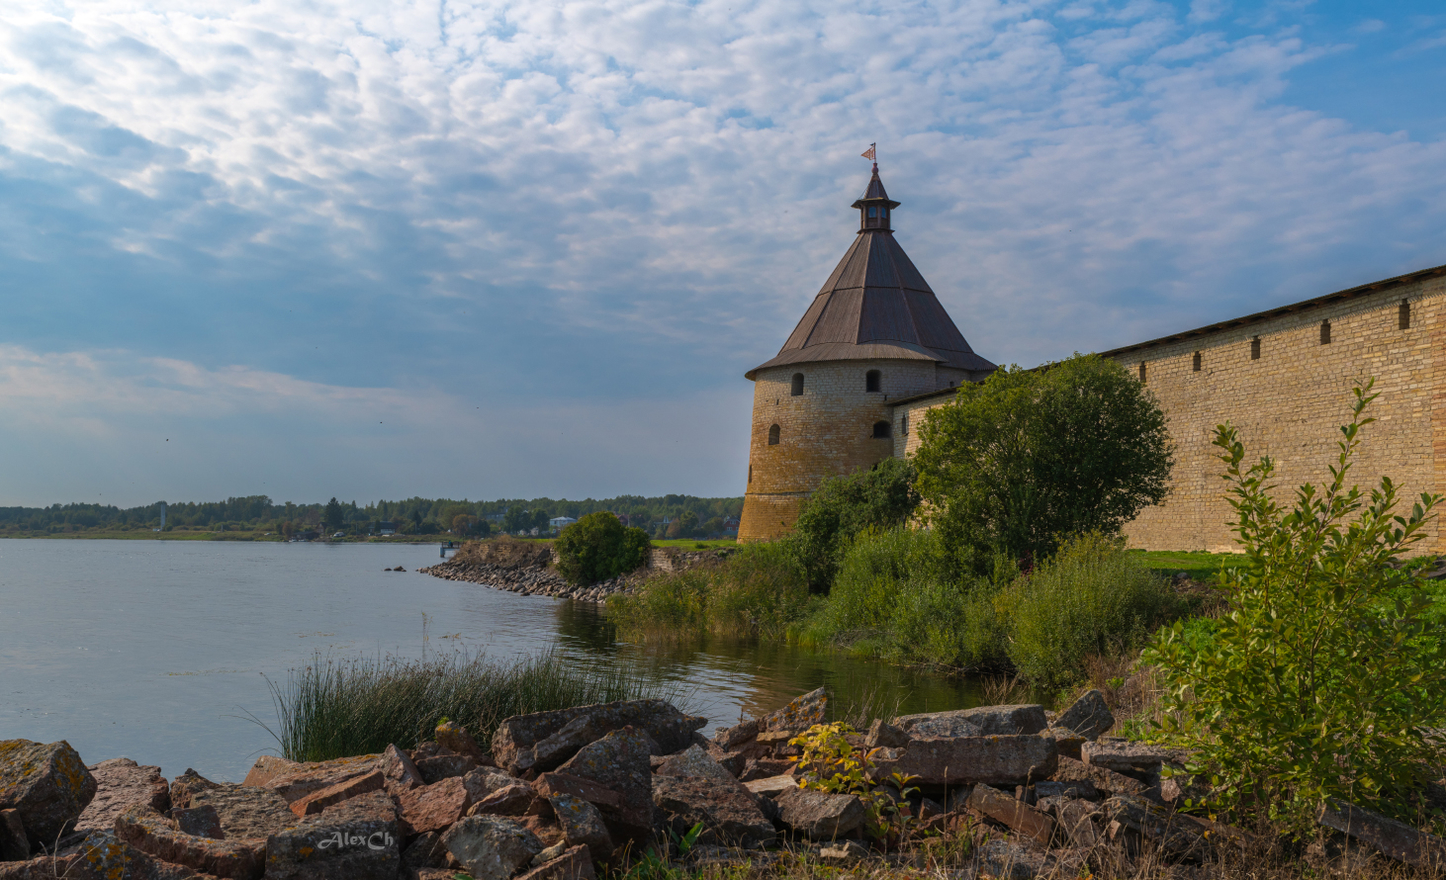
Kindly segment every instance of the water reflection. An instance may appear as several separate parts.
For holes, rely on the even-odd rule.
[[[557,649],[583,660],[620,662],[641,670],[660,683],[689,690],[693,710],[708,716],[712,725],[724,725],[774,710],[794,696],[826,684],[834,694],[841,717],[869,718],[901,713],[949,710],[977,705],[983,701],[982,685],[978,678],[936,674],[916,669],[892,666],[834,651],[817,651],[799,647],[709,635],[695,639],[643,643],[620,641],[615,626],[598,605],[560,601],[556,607]]]

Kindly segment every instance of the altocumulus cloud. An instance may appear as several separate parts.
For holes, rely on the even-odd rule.
[[[903,242],[977,349],[997,361],[1031,363],[1135,340],[1444,261],[1446,144],[1399,131],[1381,132],[1284,100],[1293,77],[1352,45],[1308,38],[1281,10],[1247,16],[1227,2],[986,2],[869,4],[704,2],[422,3],[11,3],[0,26],[0,251],[7,449],[32,461],[32,475],[0,501],[32,503],[104,493],[122,502],[260,491],[282,498],[427,493],[480,496],[742,491],[749,387],[740,374],[773,353],[851,238],[850,202],[868,170],[856,153],[878,140]],[[1412,52],[1434,52],[1432,24],[1411,37]],[[1373,19],[1353,26],[1373,35],[1395,26]]]

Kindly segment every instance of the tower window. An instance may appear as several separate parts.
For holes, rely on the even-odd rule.
[[[768,440],[768,445],[778,445],[780,441],[780,426],[774,423],[769,429]]]
[[[750,464],[748,468],[748,482],[751,483],[752,479],[752,465]]]
[[[1261,343],[1260,338],[1257,336],[1252,338],[1251,343],[1251,359],[1256,360],[1260,359],[1261,353]]]
[[[906,411],[901,418],[901,432],[904,436],[908,436],[909,430],[909,415]]]
[[[1146,382],[1146,366],[1145,362],[1140,362],[1138,370],[1139,380],[1142,384]]]
[[[803,394],[805,381],[804,374],[800,373],[796,373],[792,375],[791,396],[800,396]]]
[[[878,421],[873,426],[873,430],[872,437],[878,439],[886,439],[891,437],[891,423],[887,421]]]
[[[1411,309],[1409,301],[1403,299],[1399,305],[1398,316],[1398,328],[1402,330],[1410,329],[1411,320]]]
[[[868,217],[872,218],[876,218],[878,215],[878,208],[872,206],[868,208]]]
[[[1194,372],[1199,372],[1202,368],[1202,352],[1196,351],[1193,356],[1193,364],[1192,368]]]
[[[1331,341],[1331,325],[1329,320],[1322,320],[1320,327],[1320,345],[1329,344]]]
[[[881,372],[877,370],[871,370],[866,373],[866,392],[879,392],[881,389]]]

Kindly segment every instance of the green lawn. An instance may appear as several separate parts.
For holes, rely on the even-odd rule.
[[[1184,572],[1197,581],[1215,581],[1222,568],[1235,568],[1243,566],[1246,561],[1243,554],[1175,551],[1154,551],[1132,550],[1131,554],[1136,554],[1144,560],[1149,567],[1162,573],[1172,575],[1178,572]]]
[[[652,544],[655,548],[667,547],[675,547],[687,550],[730,548],[738,546],[736,539],[724,539],[703,540],[695,539],[653,539]]]

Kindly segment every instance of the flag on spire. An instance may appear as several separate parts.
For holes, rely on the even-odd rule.
[[[873,143],[868,150],[861,154],[862,157],[871,160],[876,160],[876,143]]]

